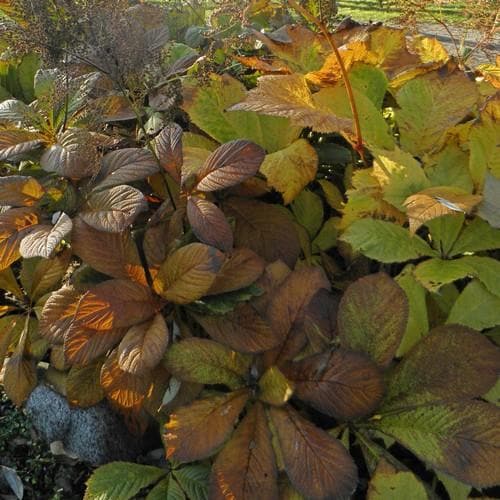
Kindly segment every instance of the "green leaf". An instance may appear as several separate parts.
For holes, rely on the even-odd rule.
[[[320,197],[314,193],[308,190],[303,190],[291,205],[291,209],[297,221],[304,227],[305,227],[311,239],[315,237],[322,225],[324,216],[323,203]]]
[[[354,89],[354,94],[363,138],[369,146],[389,150],[394,148],[394,140],[384,119],[382,114],[368,97],[364,94]],[[312,96],[317,108],[329,112],[338,117],[343,118],[352,118],[352,113],[347,93],[343,85],[338,85],[334,87],[324,88]]]
[[[342,346],[353,350],[365,352],[379,365],[386,366],[392,361],[406,328],[409,311],[408,301],[404,292],[392,278],[383,273],[377,273],[359,279],[349,286],[342,297],[338,311],[338,333]]]
[[[437,476],[438,478],[444,486],[451,500],[467,500],[471,491],[471,486],[463,483],[444,473],[437,472]]]
[[[426,463],[453,476],[461,481],[479,488],[497,485],[500,481],[500,462],[498,458],[500,446],[500,409],[490,404],[479,401],[472,401],[465,403],[439,404],[421,407],[383,416],[379,419],[370,421],[370,426],[396,439]]]
[[[446,130],[462,121],[476,106],[478,95],[476,84],[460,71],[449,74],[442,72],[434,71],[413,79],[401,87],[395,95],[396,100],[399,106],[395,113],[396,122],[399,128],[401,146],[415,156],[422,157],[424,153],[431,151],[440,141]]]
[[[84,500],[130,500],[136,496],[142,489],[156,482],[166,474],[165,470],[156,467],[124,462],[113,462],[97,468],[87,482],[87,487]]]
[[[293,383],[288,380],[278,367],[272,366],[266,370],[259,380],[259,386],[260,392],[259,399],[272,405],[280,406],[286,403],[292,395],[294,390]]]
[[[34,88],[34,81],[35,75],[40,65],[40,60],[37,54],[31,53],[24,56],[18,68],[18,76],[20,85],[24,95],[24,101],[27,103],[31,103],[35,99]]]
[[[478,209],[478,213],[483,219],[487,220],[492,227],[496,228],[500,228],[500,180],[487,172],[484,185],[483,200]]]
[[[399,357],[403,356],[414,345],[427,334],[429,327],[426,299],[427,293],[425,289],[414,277],[415,265],[407,265],[404,270],[394,279],[405,292],[409,303],[409,315],[406,329],[396,355]]]
[[[478,280],[473,280],[464,289],[454,304],[448,316],[447,323],[455,323],[467,326],[479,330],[493,327],[500,324],[500,298],[489,292]]]
[[[165,357],[165,365],[169,372],[180,380],[206,384],[225,384],[231,389],[236,389],[244,385],[244,378],[249,368],[251,361],[250,357],[237,353],[222,345],[210,340],[197,338],[188,338],[170,347]]]
[[[254,284],[253,284],[245,288],[231,292],[224,293],[211,296],[207,296],[189,305],[188,307],[197,313],[213,315],[221,315],[232,312],[239,304],[246,302],[255,297],[262,295],[265,291]]]
[[[150,492],[147,496],[145,500],[186,500],[186,496],[176,480],[170,475],[170,476],[164,479],[157,484]]]
[[[450,256],[455,256],[467,252],[477,252],[489,250],[494,250],[500,248],[500,229],[495,229],[487,222],[477,216],[464,229],[451,249]]]
[[[352,87],[369,98],[377,109],[381,109],[388,86],[388,80],[385,72],[378,68],[367,64],[358,63],[353,66],[349,72],[349,79]]]
[[[459,325],[444,325],[434,329],[413,348],[397,366],[387,380],[386,395],[379,412],[384,413],[390,410],[424,404],[467,399],[481,396],[495,384],[500,363],[500,349],[480,333]]]
[[[208,481],[210,473],[210,467],[203,465],[192,465],[180,468],[173,471],[173,474],[190,500],[207,500],[208,496]]]
[[[430,183],[425,174],[423,169],[420,164],[412,155],[405,151],[397,148],[392,151],[387,151],[376,149],[373,152],[375,157],[372,175],[378,180],[383,191],[383,199],[405,213],[406,209],[404,202],[408,197],[425,189],[430,187]]]
[[[334,184],[326,180],[317,180],[323,191],[326,201],[330,207],[340,212],[343,207],[343,196],[338,187]]]
[[[412,237],[407,230],[393,223],[369,218],[356,221],[349,226],[339,239],[348,243],[352,246],[354,250],[358,251],[370,258],[384,263],[403,262],[425,256],[433,256],[437,253],[427,245],[423,240],[416,236]]]
[[[301,128],[290,125],[290,121],[286,118],[259,115],[255,112],[235,111],[225,111],[232,105],[243,101],[246,96],[246,90],[243,84],[229,75],[219,75],[211,74],[208,84],[201,86],[196,82],[184,82],[184,99],[183,108],[188,114],[193,123],[220,143],[224,143],[232,140],[245,138],[254,142],[263,147],[269,153],[281,150],[298,138]]]
[[[397,470],[384,460],[381,460],[378,465],[370,481],[367,494],[367,500],[399,500],[403,498],[406,500],[427,500],[429,497],[423,484],[413,473],[409,471]]]
[[[337,241],[337,237],[338,231],[337,227],[340,219],[336,217],[332,217],[325,222],[319,233],[312,242],[312,248],[313,252],[318,253],[322,251],[325,252],[329,250],[335,246]]]
[[[452,248],[456,241],[462,227],[464,220],[464,214],[455,215],[449,214],[429,220],[425,224],[430,232],[432,240],[432,246],[439,252],[442,257],[447,257],[450,253]]]

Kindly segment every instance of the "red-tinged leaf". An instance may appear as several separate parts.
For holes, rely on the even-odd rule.
[[[96,142],[91,132],[83,129],[68,129],[58,138],[58,143],[51,146],[44,152],[40,160],[40,164],[43,169],[48,172],[52,172],[58,175],[75,179],[80,179],[94,175],[99,171],[99,155]]]
[[[338,323],[339,335],[342,345],[347,348],[367,353],[376,363],[382,366],[387,366],[393,358],[404,334],[408,319],[409,309],[408,300],[405,293],[394,280],[384,273],[377,273],[360,279],[349,286],[344,294],[340,303],[338,314]]]
[[[65,335],[73,321],[74,315],[77,309],[80,296],[80,293],[70,287],[64,287],[52,293],[45,303],[43,307],[39,324],[39,332],[45,339],[51,343],[63,343]]]
[[[137,375],[121,370],[117,361],[117,353],[116,349],[107,359],[101,370],[100,381],[108,400],[116,407],[121,410],[132,411],[140,410],[145,398],[149,396],[152,384],[152,380],[148,374],[143,376]]]
[[[196,187],[199,191],[214,191],[227,188],[235,185],[253,176],[258,172],[259,168],[265,157],[265,151],[259,146],[247,140],[234,140],[222,145],[209,156],[202,167],[196,174],[196,178],[197,182]]]
[[[45,225],[40,225],[36,227],[27,235],[21,240],[20,247],[20,253],[23,258],[28,258],[41,257],[47,259],[51,258],[59,245],[63,240],[72,230],[72,220],[63,212],[58,218],[56,222],[53,226]]]
[[[16,406],[21,406],[36,386],[37,382],[36,363],[32,360],[24,357],[18,353],[14,353],[14,355],[5,362],[5,370],[3,376],[3,387],[8,397],[13,401]]]
[[[88,199],[86,204],[80,212],[80,217],[89,225],[95,229],[100,231],[115,232],[122,232],[133,223],[138,214],[147,209],[148,205],[142,192],[130,186],[124,185],[119,185],[110,189],[93,193]]]
[[[251,250],[247,248],[240,248],[234,250],[224,262],[215,280],[207,295],[214,295],[234,291],[248,286],[255,282],[262,274],[265,268],[265,263],[261,257]]]
[[[234,217],[236,222],[234,233],[235,246],[249,248],[269,262],[281,259],[290,267],[294,267],[300,252],[300,244],[296,228],[288,212],[277,206],[253,200],[231,198],[224,204],[224,211],[226,215]]]
[[[157,314],[151,321],[134,326],[130,328],[118,347],[118,363],[121,369],[128,372],[139,375],[154,368],[161,360],[167,348],[169,340],[169,332],[165,320],[161,314]]]
[[[411,349],[390,375],[383,410],[421,404],[474,398],[485,394],[497,381],[500,368],[500,349],[485,336],[469,328],[459,325],[443,325],[434,329]]]
[[[97,178],[97,184],[96,188],[101,189],[129,183],[134,181],[141,180],[153,175],[159,171],[158,163],[151,152],[145,149],[133,148],[125,148],[108,153],[102,160],[102,164],[101,169]]]
[[[267,317],[276,336],[281,339],[282,345],[269,357],[274,359],[275,364],[292,358],[298,354],[308,340],[302,327],[308,305],[319,290],[324,289],[328,291],[331,286],[325,274],[321,268],[313,267],[302,267],[288,275],[279,288],[272,294],[267,311]]]
[[[384,393],[384,386],[382,374],[378,366],[365,355],[361,353],[339,349],[332,352],[327,352],[309,357],[296,362],[287,364],[283,369],[285,376],[295,384],[295,395],[321,412],[342,420],[352,420],[369,415],[375,410],[381,401]]]
[[[118,233],[113,233],[98,231],[85,223],[78,217],[73,220],[73,228],[71,242],[71,246],[74,253],[94,269],[114,278],[130,279],[144,285],[146,284],[146,277],[136,245],[129,231]]]
[[[181,127],[175,123],[172,123],[163,128],[161,132],[156,137],[154,141],[157,153],[161,167],[176,181],[179,183],[181,178],[181,168],[183,163],[182,142],[182,137],[183,131]]]
[[[281,343],[280,337],[275,334],[266,320],[249,304],[240,304],[230,313],[223,315],[194,315],[196,319],[210,337],[222,344],[226,345],[237,351],[245,353],[255,353],[262,352],[275,347]]]
[[[0,177],[0,205],[21,207],[24,206],[32,206],[43,196],[44,190],[37,180],[32,177],[17,175]]]
[[[266,416],[262,404],[256,403],[249,411],[238,427],[230,440],[219,454],[212,468],[210,483],[210,499],[219,500],[231,498],[245,500],[253,500],[257,498],[264,500],[273,500],[278,498],[277,475],[277,468]]]
[[[147,320],[153,316],[159,308],[159,302],[148,288],[132,281],[117,279],[113,279],[101,283],[92,288],[81,297],[74,317],[78,324],[85,327],[98,330],[110,330],[114,328],[129,327]]]
[[[170,415],[170,419],[165,428],[164,438],[167,458],[181,462],[190,462],[207,458],[213,454],[226,440],[230,435],[237,420],[249,397],[248,389],[241,390],[218,396],[214,396],[196,401],[188,406],[179,408],[176,412]]]
[[[178,304],[186,304],[195,301],[207,293],[215,280],[217,273],[220,269],[224,260],[224,255],[216,248],[199,243],[192,243],[181,248],[170,255],[162,265],[154,282],[155,290],[166,299]]]
[[[104,390],[100,384],[100,374],[103,362],[100,360],[83,367],[73,367],[69,370],[65,385],[66,389],[66,398],[71,405],[82,407],[88,407],[93,406],[100,402],[105,396]]]
[[[223,384],[234,390],[243,386],[250,367],[251,357],[234,352],[225,346],[211,340],[196,338],[188,338],[171,346],[165,357],[165,365],[168,371],[176,378],[184,381],[208,384]]]
[[[192,229],[197,238],[202,242],[215,247],[225,252],[229,252],[233,246],[233,237],[232,230],[224,214],[216,205],[209,201],[196,196],[189,196],[187,203],[187,216]]]
[[[277,434],[286,472],[293,486],[310,500],[331,499],[345,499],[350,498],[357,486],[357,469],[352,459],[344,447],[339,441],[301,417],[295,410],[288,406],[284,408],[270,407],[270,414]]]
[[[64,359],[69,365],[76,366],[85,366],[92,362],[113,349],[117,345],[127,332],[127,328],[119,328],[111,330],[95,330],[82,327],[77,324],[73,324],[66,333],[64,337]]]

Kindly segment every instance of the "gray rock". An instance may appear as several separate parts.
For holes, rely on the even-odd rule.
[[[63,396],[44,385],[38,385],[32,392],[26,403],[25,409],[35,428],[39,433],[43,439],[49,443],[54,441],[63,440],[69,429],[71,412],[69,404]]]
[[[94,465],[98,465],[117,460],[134,460],[141,451],[141,441],[130,433],[119,416],[104,402],[89,408],[78,408],[69,406],[65,398],[45,385],[39,385],[31,394],[26,404],[26,411],[30,418],[34,427],[47,442],[61,441],[66,452]]]

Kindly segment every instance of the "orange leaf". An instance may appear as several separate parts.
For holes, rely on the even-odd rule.
[[[16,353],[6,361],[3,379],[3,387],[8,397],[13,401],[16,406],[20,406],[29,396],[37,384],[37,380],[36,365],[34,361],[23,357],[20,353]]]
[[[37,180],[31,177],[16,175],[0,178],[0,205],[21,206],[32,206],[43,196],[44,190]]]
[[[236,420],[243,409],[249,397],[249,390],[243,389],[234,392],[198,400],[188,406],[181,407],[174,413],[170,415],[170,419],[166,426],[166,432],[164,436],[165,445],[167,450],[167,458],[183,462],[188,462],[205,459],[213,454],[226,440],[233,430]]]
[[[339,441],[301,417],[295,410],[288,406],[284,408],[270,407],[270,414],[277,434],[286,472],[293,486],[302,494],[311,499],[342,498],[349,498],[355,491],[357,484],[357,472],[355,464],[343,445]]]
[[[270,499],[278,498],[277,475],[277,470],[273,448],[271,442],[271,434],[268,428],[266,416],[262,404],[256,403],[249,411],[238,427],[230,440],[219,454],[212,468],[210,484],[210,498],[217,499],[224,499],[253,500],[257,498]]]
[[[202,242],[220,249],[225,252],[229,252],[232,248],[233,244],[233,236],[231,228],[223,213],[216,205],[209,201],[195,196],[189,196],[187,204],[187,216],[192,229],[197,238]]]
[[[265,157],[265,151],[259,146],[247,140],[234,140],[224,144],[211,153],[203,165],[196,173],[196,189],[206,192],[219,190],[233,186],[253,176],[258,172],[259,168]]]
[[[287,364],[283,370],[288,379],[295,383],[295,395],[318,410],[326,414],[342,420],[351,420],[368,415],[378,406],[384,393],[384,386],[381,371],[368,357],[361,353],[339,349],[330,353],[326,352],[306,358],[294,363]]]
[[[182,247],[169,256],[162,265],[154,282],[155,290],[166,299],[178,304],[186,304],[194,301],[206,294],[212,285],[224,259],[224,255],[215,248],[199,243],[193,243]]]
[[[130,328],[118,347],[118,364],[122,370],[135,374],[141,374],[155,367],[162,358],[166,350],[169,340],[169,334],[167,326],[163,317],[161,314],[157,314],[151,321],[134,326]]]
[[[405,200],[404,205],[406,207],[410,225],[410,231],[413,235],[419,227],[428,221],[446,214],[461,213],[470,213],[475,206],[482,200],[482,196],[469,194],[457,188],[449,187],[432,187],[410,196]]]

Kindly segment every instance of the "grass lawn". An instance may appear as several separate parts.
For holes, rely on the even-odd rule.
[[[343,16],[349,15],[354,19],[361,21],[388,21],[397,19],[402,14],[401,10],[396,8],[394,4],[391,0],[339,0],[339,14]],[[458,21],[462,20],[461,10],[463,5],[461,1],[451,1],[439,7],[434,7],[430,10],[436,15],[448,22]],[[432,23],[432,19],[427,19]]]

